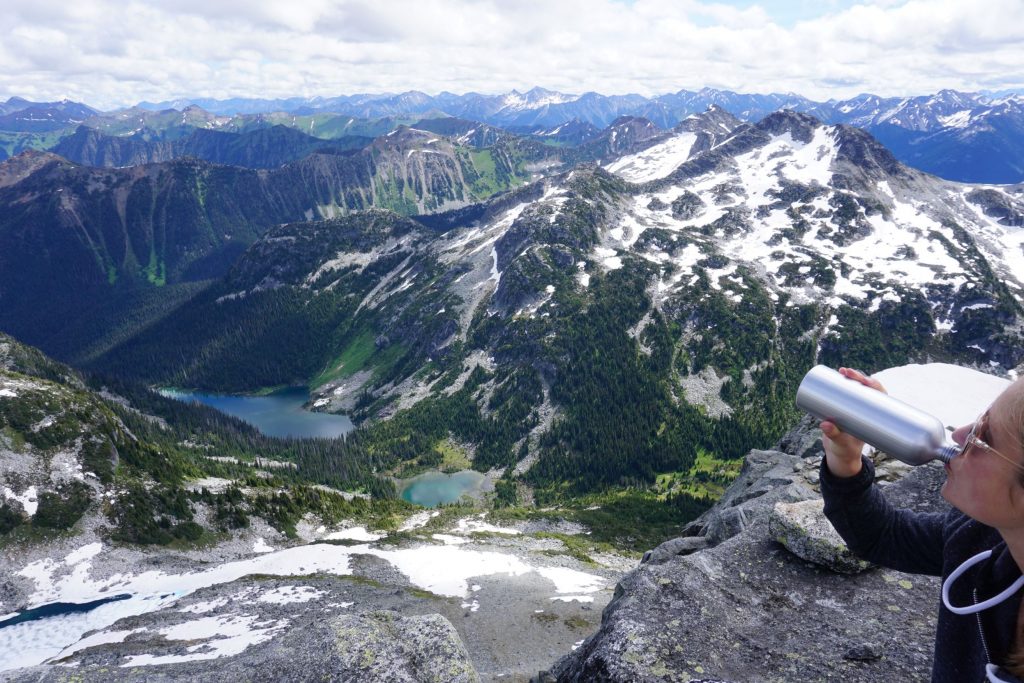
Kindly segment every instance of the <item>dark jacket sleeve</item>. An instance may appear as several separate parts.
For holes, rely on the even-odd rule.
[[[824,499],[824,513],[854,554],[871,562],[903,572],[940,576],[943,568],[944,527],[945,513],[919,513],[893,507],[874,483],[874,466],[868,459],[864,458],[861,472],[850,478],[839,478],[832,474],[823,458],[820,477],[821,492]]]

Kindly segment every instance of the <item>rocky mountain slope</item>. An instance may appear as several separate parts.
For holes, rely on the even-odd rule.
[[[0,108],[0,131],[9,131],[38,133],[58,130],[79,124],[88,118],[98,113],[95,109],[83,104],[66,100],[45,103],[28,101],[22,98],[11,97]]]
[[[92,343],[105,343],[149,321],[196,292],[195,283],[222,275],[245,247],[268,228],[283,222],[334,216],[374,206],[386,207],[404,214],[426,213],[462,206],[522,183],[531,175],[513,148],[470,150],[426,132],[405,128],[380,138],[361,151],[341,154],[320,152],[270,171],[213,165],[191,159],[119,169],[98,169],[72,164],[52,154],[27,153],[0,166],[0,328],[62,357],[81,359],[93,352]]]
[[[785,112],[729,130],[714,111],[646,150],[602,168],[590,166],[550,178],[486,205],[412,223],[377,213],[330,223],[284,225],[253,246],[205,297],[99,360],[103,369],[130,368],[150,380],[236,391],[303,379],[318,388],[318,407],[375,419],[396,415],[481,445],[476,467],[513,466],[531,485],[545,490],[569,479],[582,489],[654,480],[657,474],[688,469],[700,448],[730,458],[775,439],[795,418],[790,400],[798,379],[814,361],[873,368],[929,358],[1010,369],[1021,363],[1022,203],[1014,188],[957,185],[907,168],[863,131]],[[452,402],[465,386],[473,389],[471,405]],[[186,364],[165,352],[165,342],[185,351]],[[652,180],[651,167],[666,173]]]
[[[334,505],[347,512],[372,512],[371,493],[381,499],[381,513],[400,505],[386,500],[394,495],[394,486],[371,472],[382,463],[345,456],[345,442],[293,444],[260,436],[254,428],[210,410],[166,399],[137,385],[110,385],[93,377],[89,379],[4,335],[0,335],[0,532],[5,546],[31,545],[35,540],[58,539],[72,529],[84,525],[108,540],[128,543],[165,545],[184,540],[195,541],[218,530],[247,526],[247,512],[271,515],[282,530],[291,530],[302,508],[327,510]],[[254,475],[247,493],[220,490],[202,500],[215,512],[197,518],[187,500],[184,480],[228,474],[239,479]],[[358,500],[327,489],[310,499],[302,484],[338,485],[363,490]]]

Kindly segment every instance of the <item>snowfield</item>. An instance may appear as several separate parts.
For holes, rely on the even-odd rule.
[[[697,138],[696,133],[684,132],[638,153],[622,157],[608,164],[605,169],[631,182],[642,182],[662,178],[668,175],[689,158],[693,145]]]
[[[409,547],[377,546],[370,543],[383,537],[358,526],[328,535],[324,538],[371,541],[350,546],[319,543],[275,550],[260,537],[254,544],[252,558],[222,564],[207,570],[177,574],[159,571],[127,572],[96,578],[92,571],[93,560],[104,550],[100,542],[82,546],[59,561],[48,559],[33,562],[16,573],[36,584],[29,607],[58,602],[81,603],[127,593],[131,598],[105,604],[90,611],[20,623],[0,629],[0,671],[29,666],[100,643],[120,642],[134,631],[103,632],[81,639],[86,632],[107,628],[119,619],[165,608],[201,588],[235,581],[247,575],[304,576],[317,574],[352,575],[352,557],[366,554],[387,561],[416,587],[441,596],[467,600],[467,608],[475,611],[488,605],[471,579],[479,577],[514,577],[534,574],[550,583],[549,594],[538,599],[593,601],[593,594],[606,588],[605,578],[567,567],[549,567],[526,561],[511,553],[474,549],[470,538],[476,531],[515,537],[519,531],[487,524],[481,515],[459,520],[447,533],[434,535],[439,544],[421,543]],[[197,640],[201,633],[220,634],[217,639],[186,648],[185,655],[135,656],[125,666],[153,665],[233,655],[253,644],[264,642],[286,627],[288,622],[255,623],[256,616],[205,617],[160,631],[168,640]],[[268,603],[273,604],[302,603],[317,599],[321,592],[306,586],[285,586],[262,591],[246,590],[231,599],[192,604],[180,611],[202,615],[228,604]],[[411,517],[404,526],[407,530],[421,527],[439,513],[428,510]]]

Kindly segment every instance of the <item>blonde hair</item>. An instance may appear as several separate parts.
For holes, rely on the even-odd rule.
[[[1016,426],[1012,433],[1016,440],[1016,448],[1018,452],[1024,451],[1024,377],[1017,380],[1008,388],[1004,391],[1010,392],[1013,399],[1008,409],[1008,417],[1011,424]],[[1024,470],[1021,470],[1020,480],[1022,485],[1024,485]]]
[[[1013,435],[1016,439],[1016,449],[1019,455],[1024,449],[1024,377],[1014,382],[1006,391],[1013,392],[1012,399],[1008,409],[1008,416],[1010,423],[1016,427],[1013,431]],[[1024,679],[1024,629],[1017,628],[1016,637],[1011,646],[1004,665],[1007,671],[1018,678]],[[1018,478],[1019,482],[1024,486],[1024,471],[1020,471]]]

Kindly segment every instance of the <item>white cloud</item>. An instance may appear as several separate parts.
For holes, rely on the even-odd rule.
[[[855,5],[834,0],[796,23],[779,19],[773,2],[731,4],[680,0],[312,0],[283,3],[272,0],[179,0],[122,2],[118,0],[6,0],[6,37],[0,44],[0,94],[49,99],[67,96],[105,107],[185,96],[237,96],[276,97],[408,90],[496,92],[539,85],[568,92],[638,93],[650,95],[707,85],[747,92],[794,91],[815,98],[846,97],[863,91],[886,95],[925,93],[947,87],[967,90],[1024,86],[1024,3],[1019,0],[909,0],[876,0]]]

